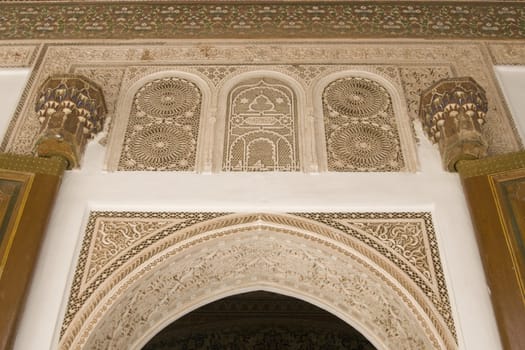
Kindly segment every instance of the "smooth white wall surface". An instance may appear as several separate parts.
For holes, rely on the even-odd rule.
[[[525,143],[525,66],[496,66],[495,71],[506,99],[507,103],[512,114],[517,128],[523,142]]]
[[[15,345],[16,350],[55,349],[58,339],[57,332],[61,323],[69,289],[69,282],[74,268],[87,216],[90,210],[185,211],[280,212],[307,211],[432,211],[459,338],[460,349],[477,350],[496,350],[501,349],[484,276],[473,232],[458,175],[443,172],[437,148],[429,143],[418,127],[420,143],[418,149],[421,171],[417,173],[330,173],[314,174],[292,173],[236,173],[204,175],[168,172],[123,172],[107,173],[102,171],[105,148],[95,141],[89,144],[82,166],[82,170],[68,171],[64,178],[43,244]]]
[[[3,139],[9,123],[25,86],[30,73],[30,69],[25,68],[21,69],[0,69],[0,140]]]

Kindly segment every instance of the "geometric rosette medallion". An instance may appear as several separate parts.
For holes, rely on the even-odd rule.
[[[184,72],[173,71],[161,78],[150,77],[145,73],[141,76],[146,82],[141,86],[128,90],[125,100],[131,100],[129,107],[121,106],[114,129],[109,135],[114,138],[109,149],[120,155],[110,161],[109,170],[134,171],[177,171],[200,172],[214,171],[259,172],[292,172],[322,169],[339,172],[396,172],[416,169],[413,136],[409,120],[401,115],[403,107],[383,85],[387,80],[375,73],[365,73],[376,81],[339,68],[330,73],[341,77],[331,79],[322,91],[318,91],[329,67],[320,65],[305,66],[301,71],[289,64],[278,68],[287,70],[287,75],[275,70],[246,72],[247,66],[230,66],[228,71],[213,66],[191,67]],[[312,112],[317,104],[322,108],[318,111]],[[324,129],[324,138],[316,135]],[[207,75],[207,82],[198,73]]]
[[[391,98],[385,88],[373,80],[357,77],[340,78],[329,84],[325,89],[323,95],[324,122],[327,147],[328,167],[330,171],[398,171],[403,168],[403,161]]]
[[[119,163],[121,170],[161,170],[192,171],[195,166],[195,158],[201,108],[201,93],[198,87],[188,80],[171,77],[152,81],[144,85],[135,95],[124,141],[124,146]]]

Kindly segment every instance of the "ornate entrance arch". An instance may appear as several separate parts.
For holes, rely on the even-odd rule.
[[[87,229],[62,330],[60,349],[138,349],[169,323],[205,304],[234,294],[259,290],[274,292],[304,300],[320,307],[344,320],[362,333],[379,349],[457,349],[453,325],[436,305],[436,297],[417,284],[416,270],[410,268],[415,252],[408,252],[408,245],[416,243],[432,264],[435,251],[427,243],[435,240],[424,227],[424,213],[390,213],[360,214],[232,214],[210,213],[92,213]],[[392,249],[377,249],[382,241],[397,240],[398,245]],[[332,222],[339,222],[340,229],[323,222],[323,215],[331,215]],[[416,220],[423,224],[423,230],[414,230]],[[396,264],[393,254],[406,261]],[[441,266],[430,266],[429,270],[435,271]]]

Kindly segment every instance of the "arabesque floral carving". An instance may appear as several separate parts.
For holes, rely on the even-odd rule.
[[[176,213],[137,213],[93,212],[88,224],[62,329],[61,348],[133,348],[142,344],[144,336],[152,336],[164,320],[175,317],[195,303],[205,302],[235,292],[236,288],[287,291],[300,298],[319,300],[324,307],[334,308],[369,331],[368,335],[393,348],[418,348],[457,349],[455,330],[430,215],[426,213],[322,213],[266,214]],[[398,281],[395,285],[389,282],[392,277]]]

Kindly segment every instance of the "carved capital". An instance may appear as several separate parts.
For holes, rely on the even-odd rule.
[[[103,127],[105,115],[107,110],[101,88],[88,79],[77,75],[50,76],[42,85],[39,98],[35,107],[41,126],[39,138],[35,148],[36,155],[45,157],[60,156],[67,160],[69,169],[79,167],[80,161],[84,152],[87,141],[95,136]]]
[[[423,125],[424,130],[433,143],[438,143],[444,166],[450,171],[456,171],[456,164],[459,160],[478,159],[487,155],[487,143],[481,132],[481,127],[484,123],[488,107],[485,90],[470,77],[442,79],[426,90],[421,93],[419,116]]]

